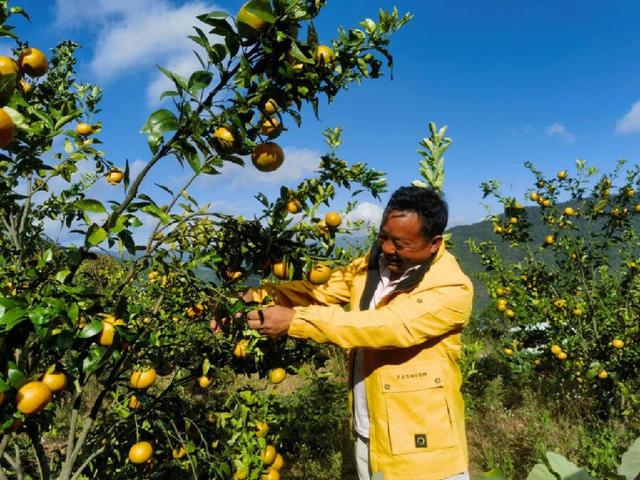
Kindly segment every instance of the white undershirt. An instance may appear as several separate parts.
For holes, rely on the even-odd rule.
[[[356,348],[354,359],[353,382],[353,388],[352,392],[354,411],[354,428],[358,435],[368,439],[370,426],[364,379],[363,356],[363,348]],[[391,280],[391,273],[384,263],[384,258],[381,254],[379,262],[379,266],[380,280],[375,291],[368,309],[375,309],[384,297],[391,293],[399,283],[420,267],[420,265],[410,268],[402,274],[402,276],[395,280]]]

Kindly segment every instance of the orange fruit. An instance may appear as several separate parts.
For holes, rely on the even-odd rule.
[[[557,178],[561,180],[566,179],[568,175],[568,174],[566,170],[562,170],[557,173]]]
[[[261,453],[261,458],[264,464],[268,465],[272,464],[275,460],[277,453],[275,447],[271,445],[267,445],[267,446]]]
[[[502,296],[506,294],[506,290],[504,288],[498,287],[495,292],[498,297]]]
[[[629,198],[633,197],[635,194],[635,190],[632,188],[626,188],[625,191],[625,195]]]
[[[515,316],[515,312],[513,310],[509,309],[508,308],[505,312],[505,315],[509,318],[514,318]]]
[[[293,199],[287,203],[287,208],[288,212],[292,214],[296,214],[299,213],[302,208],[302,206],[301,202],[297,199]]]
[[[244,480],[248,477],[249,473],[248,468],[247,470],[246,466],[235,471],[233,478],[233,480]]]
[[[201,388],[205,389],[209,387],[211,385],[212,381],[210,378],[205,375],[203,375],[198,378],[198,383]]]
[[[14,136],[15,132],[15,126],[11,118],[4,109],[0,108],[0,148],[6,147],[12,140]]]
[[[568,356],[566,352],[561,351],[555,356],[560,360],[565,360]]]
[[[43,375],[41,382],[45,384],[53,393],[63,390],[67,384],[67,376],[62,372],[58,372],[54,371],[52,372],[48,372]]]
[[[318,45],[316,52],[316,63],[319,65],[327,65],[334,61],[335,56],[331,48],[325,45]]]
[[[32,84],[21,79],[19,83],[21,87],[23,92],[26,94],[30,92],[32,90],[33,86]]]
[[[232,149],[236,143],[236,139],[231,129],[224,127],[219,127],[214,131],[213,136],[218,142],[223,149]]]
[[[280,480],[280,475],[279,471],[273,468],[270,468],[266,474],[261,475],[261,480]]]
[[[75,130],[78,134],[82,136],[86,136],[90,135],[93,131],[93,127],[89,124],[85,123],[78,123],[75,128]]]
[[[16,404],[19,411],[24,414],[29,414],[36,413],[43,409],[50,401],[52,397],[52,393],[48,386],[39,381],[31,381],[20,387],[16,396]]]
[[[313,266],[312,270],[309,272],[308,277],[309,282],[315,285],[320,285],[326,283],[330,278],[332,273],[332,269],[325,265],[319,264]]]
[[[130,447],[128,457],[131,462],[135,464],[141,464],[146,462],[150,460],[153,453],[153,448],[150,442],[145,441],[141,441],[136,443]]]
[[[185,448],[182,446],[178,448],[174,448],[172,451],[172,455],[174,459],[180,459],[185,456],[187,452]]]
[[[497,226],[494,226],[494,233],[499,234],[503,232],[503,228],[499,225],[495,225]]]
[[[575,215],[575,213],[574,209],[570,207],[566,207],[563,211],[563,214],[566,216],[571,216]]]
[[[616,348],[620,349],[624,347],[625,343],[622,339],[619,339],[617,338],[612,340],[611,345],[615,348]]]
[[[284,153],[282,149],[278,144],[271,142],[265,142],[255,147],[252,152],[251,157],[252,162],[259,171],[266,172],[270,172],[279,168],[284,161]]]
[[[43,52],[35,48],[27,48],[21,52],[18,62],[21,71],[32,77],[39,77],[45,74],[48,70],[48,62],[47,58]]]
[[[532,192],[529,196],[529,197],[531,201],[536,201],[536,203],[539,199],[539,194],[536,192]]]
[[[139,399],[138,399],[136,395],[131,395],[128,405],[132,410],[136,410],[141,407],[141,403]]]
[[[330,230],[325,221],[326,220],[322,220],[316,223],[316,229],[319,235],[326,237],[330,236]]]
[[[603,369],[603,370],[600,371],[597,376],[598,376],[599,379],[604,379],[608,378],[609,375],[607,371]]]
[[[562,350],[560,346],[556,344],[555,344],[551,346],[550,350],[554,355],[558,355]]]
[[[266,22],[252,12],[248,11],[247,6],[248,2],[241,7],[236,16],[236,23],[240,34],[246,37],[255,37],[260,35],[268,26],[267,22]]]
[[[19,73],[19,66],[15,60],[7,56],[0,56],[0,76],[10,75],[17,76]]]
[[[339,227],[342,221],[342,217],[336,212],[331,211],[333,212],[328,212],[325,216],[325,222],[328,227],[333,229]]]
[[[271,469],[278,470],[279,470],[283,467],[285,462],[284,461],[283,456],[279,453],[278,453],[272,465],[271,464]]]
[[[122,326],[126,323],[121,319],[116,319],[116,317],[112,315],[105,315],[102,322],[103,326],[99,339],[99,344],[104,346],[108,346],[112,345],[115,335],[116,331],[115,326]]]
[[[541,202],[541,205],[544,207],[550,207],[551,205],[551,200],[547,199],[543,199]]]
[[[293,267],[290,263],[286,263],[281,261],[273,264],[272,267],[272,272],[274,276],[278,279],[283,280],[287,280],[289,277],[289,273],[293,271]]]
[[[280,122],[276,117],[272,116],[264,119],[260,125],[260,132],[265,135],[269,136],[273,136],[280,132],[282,126]]]
[[[256,421],[256,436],[259,438],[263,438],[266,436],[269,429],[269,425],[266,422],[262,421]]]
[[[134,370],[131,375],[130,380],[130,384],[131,388],[138,389],[145,389],[151,386],[156,381],[157,375],[156,370],[153,368],[142,370]]]
[[[640,213],[640,204],[636,204],[634,207],[635,214],[636,213]]]
[[[514,224],[518,223],[518,219],[516,217],[512,217],[508,219],[510,224]]]
[[[241,358],[245,358],[247,356],[248,352],[249,343],[247,339],[242,339],[235,345],[233,353],[235,357]]]
[[[19,73],[19,68],[16,62],[12,58],[5,56],[0,56],[0,106],[6,105],[10,100],[16,88],[17,80]]]
[[[511,348],[507,347],[506,346],[503,350],[504,353],[508,356],[512,356],[514,352],[513,351]]]
[[[553,235],[547,235],[546,237],[545,235],[544,243],[547,245],[551,245],[555,243],[555,239]]]
[[[278,384],[282,382],[286,377],[286,371],[282,368],[277,368],[270,370],[268,375],[270,382],[274,384]]]
[[[556,308],[561,309],[565,307],[566,305],[566,300],[562,299],[556,299],[553,303]]]
[[[148,275],[148,279],[149,283],[153,283],[158,279],[159,275],[160,274],[156,271],[150,271]]]
[[[110,169],[107,175],[107,182],[111,185],[119,184],[122,180],[124,176],[124,173],[119,169],[114,167]]]
[[[269,99],[264,105],[264,110],[268,115],[272,115],[277,112],[278,108],[278,106],[274,99]]]

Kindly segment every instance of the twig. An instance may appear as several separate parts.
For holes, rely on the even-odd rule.
[[[46,455],[42,446],[40,443],[34,424],[28,423],[27,428],[27,433],[31,442],[35,454],[35,458],[41,480],[49,480],[51,475],[47,461]]]
[[[6,448],[7,444],[8,446],[9,437],[11,437],[7,434],[3,434],[2,439],[0,442],[0,457],[2,457]],[[0,480],[8,480],[2,468],[0,468]]]
[[[84,469],[90,462],[92,460],[104,451],[105,447],[100,447],[100,448],[87,457],[86,459],[76,472],[75,472],[71,478],[71,480],[76,480],[80,475]]]

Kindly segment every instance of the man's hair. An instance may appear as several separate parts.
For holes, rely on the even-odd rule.
[[[428,240],[432,239],[435,235],[441,235],[445,230],[448,220],[448,206],[441,196],[434,189],[414,186],[406,186],[398,189],[393,193],[385,209],[383,216],[383,223],[390,212],[395,211],[415,212],[420,220],[424,237]]]

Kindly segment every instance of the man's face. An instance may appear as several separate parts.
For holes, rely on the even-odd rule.
[[[438,250],[442,241],[442,236],[438,235],[430,240],[425,239],[421,230],[421,225],[419,217],[415,212],[397,211],[391,211],[386,216],[379,232],[377,241],[386,262],[388,268],[392,274],[401,274],[413,266],[424,263],[432,257]]]

